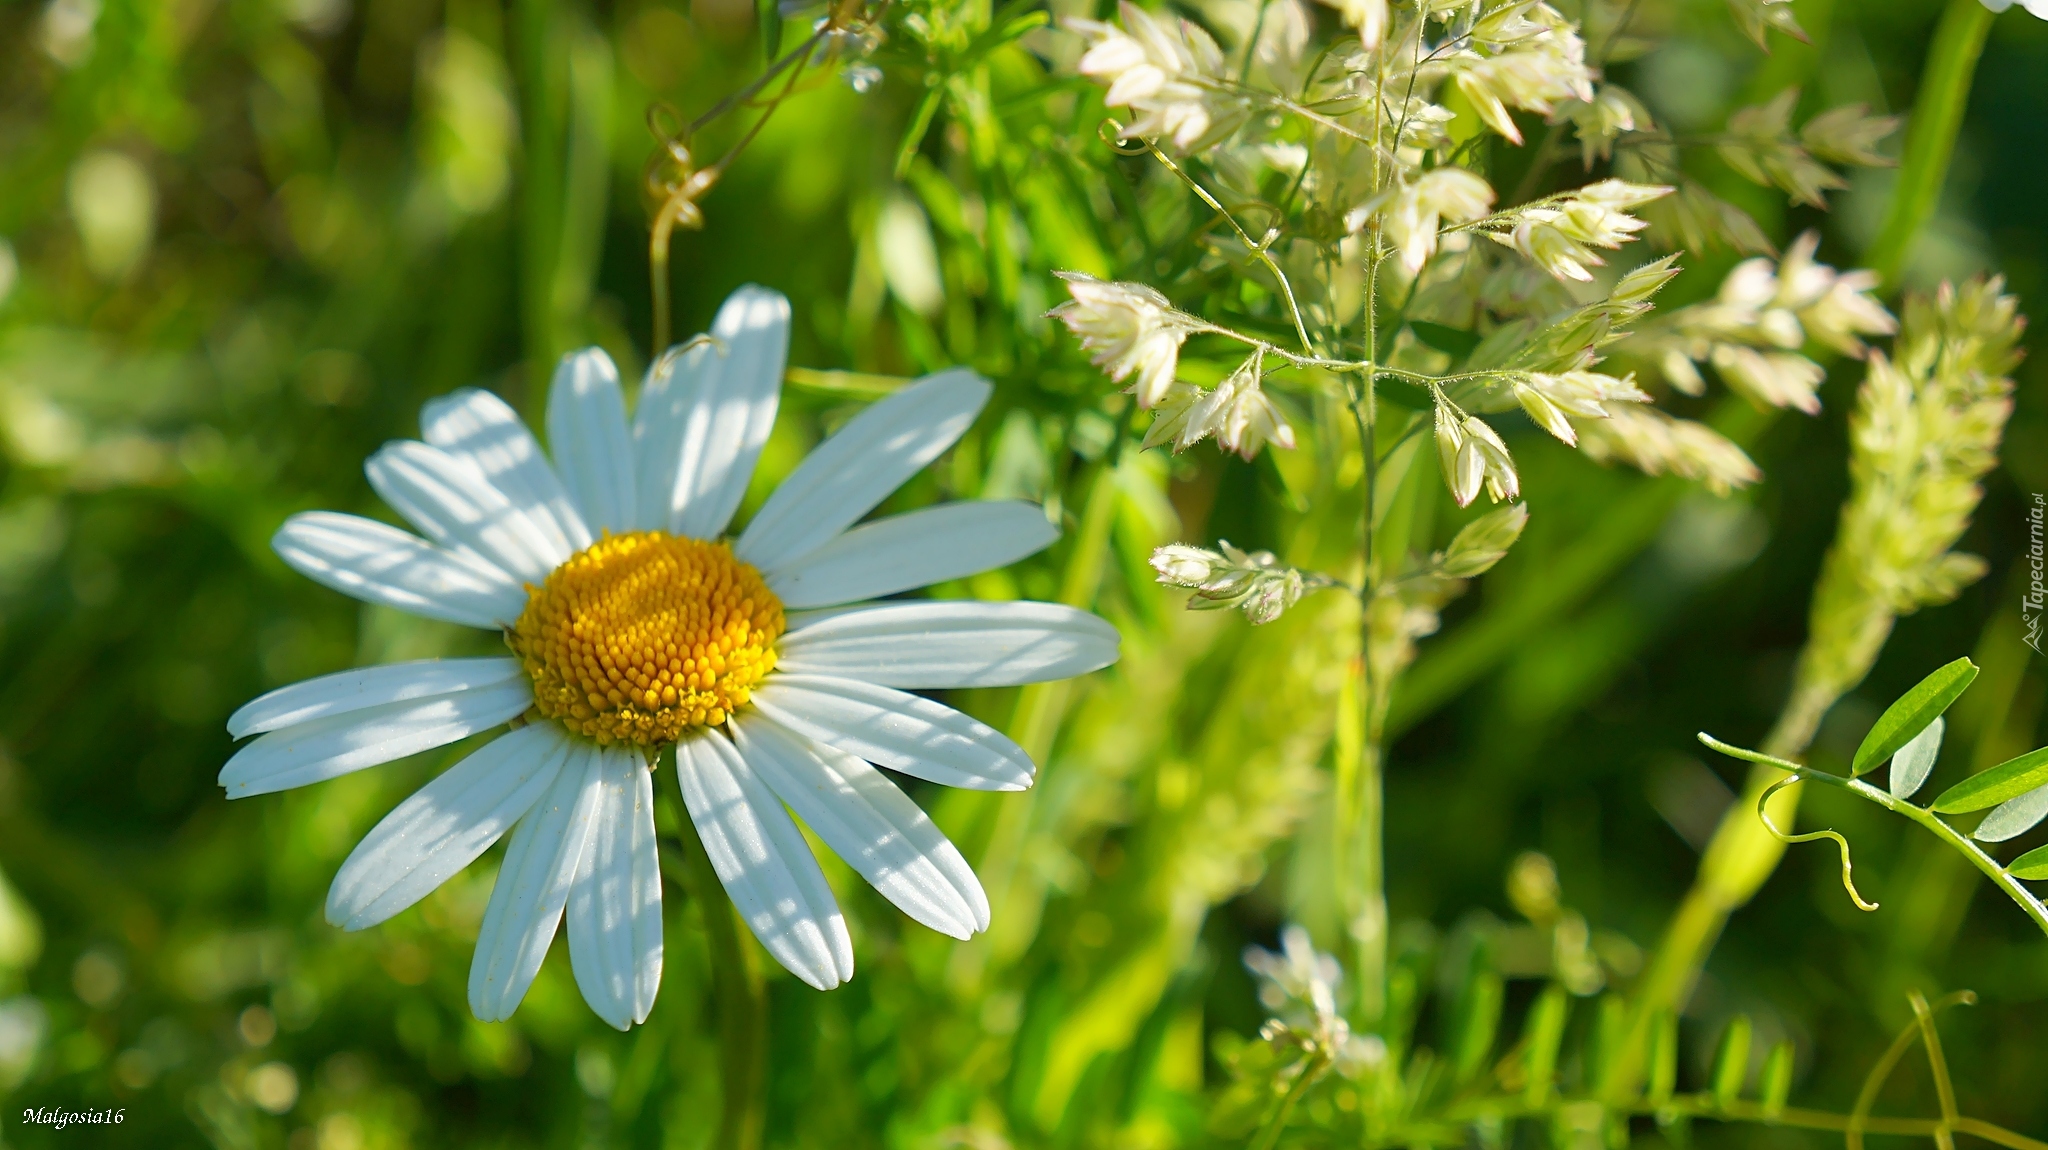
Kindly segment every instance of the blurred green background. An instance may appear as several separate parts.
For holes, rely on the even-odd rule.
[[[5,1144],[318,1148],[707,1145],[724,1073],[698,908],[670,893],[666,980],[651,1022],[621,1036],[582,1005],[559,946],[512,1023],[479,1025],[464,1006],[466,972],[496,853],[389,925],[347,936],[320,919],[326,883],[361,834],[461,746],[301,791],[229,805],[215,786],[231,709],[264,689],[361,662],[488,651],[490,639],[360,606],[289,573],[267,546],[284,515],[312,507],[381,514],[359,464],[382,440],[415,435],[418,404],[457,385],[486,385],[532,414],[556,354],[597,342],[634,378],[648,357],[646,109],[660,100],[693,117],[761,70],[761,23],[746,0],[591,4],[477,0],[54,0],[0,5],[0,1138]],[[1180,275],[1131,199],[1141,170],[1100,143],[1093,91],[1046,70],[1076,48],[1048,31],[990,43],[986,3],[900,5],[865,71],[808,80],[702,204],[709,225],[674,246],[675,331],[696,332],[738,283],[774,285],[795,304],[794,379],[749,504],[885,380],[964,361],[998,382],[998,397],[965,441],[891,505],[1017,494],[1055,504],[1068,538],[1046,555],[947,592],[1090,603],[1126,630],[1126,661],[1068,689],[965,694],[952,701],[1020,735],[1046,765],[1030,797],[915,793],[977,862],[997,911],[993,933],[961,947],[921,929],[829,865],[854,929],[860,974],[824,996],[771,969],[768,1146],[1193,1146],[1228,1037],[1254,1034],[1263,1014],[1238,954],[1316,901],[1306,857],[1326,848],[1330,662],[1314,602],[1269,629],[1180,611],[1142,564],[1154,544],[1222,538],[1313,558],[1316,532],[1283,465],[1112,451],[1123,401],[1041,313],[1060,297],[1053,269],[1161,280]],[[1617,977],[1658,934],[1740,772],[1700,754],[1695,730],[1754,743],[1781,703],[1845,479],[1844,414],[1861,372],[1849,362],[1827,384],[1820,418],[1779,417],[1752,446],[1766,482],[1728,501],[1592,464],[1532,433],[1513,441],[1534,515],[1527,538],[1444,622],[1396,701],[1389,783],[1389,891],[1401,946],[1444,953],[1516,919],[1501,880],[1519,852],[1546,852]],[[1919,989],[1975,989],[1983,1004],[1943,1018],[1965,1110],[2037,1136],[2048,1131],[2048,941],[1975,877],[1876,808],[1813,794],[1808,818],[1851,834],[1870,915],[1844,901],[1831,849],[1798,848],[1717,949],[1688,1016],[1683,1076],[1697,1078],[1722,1021],[1740,1010],[1799,1049],[1794,1098],[1843,1109]],[[2040,744],[2048,667],[2018,639],[2023,500],[2048,488],[2048,359],[2035,335],[2003,461],[1965,543],[1993,572],[1955,603],[1904,620],[1868,683],[1829,717],[1814,761],[1842,761],[1879,707],[1939,662],[1973,653],[1986,675],[1957,714],[1950,755],[1987,763]],[[1756,53],[1714,0],[1649,5],[1667,43],[1616,72],[1681,132],[1796,83],[1817,106],[1908,107],[1937,7],[1931,0],[1795,0],[1815,43]],[[2048,24],[2012,11],[1994,25],[1939,216],[1912,256],[1910,282],[1997,269],[2036,316],[2048,313]],[[1709,162],[1699,173],[1783,240],[1817,226],[1824,260],[1850,268],[1883,217],[1889,174],[1868,172],[1825,213],[1784,207]],[[23,1127],[27,1106],[122,1107],[119,1129]],[[1735,256],[1700,252],[1663,303],[1709,295]],[[1703,1145],[1827,1145],[1818,1135],[1701,1127]],[[1885,1108],[1931,1107],[1924,1068],[1907,1063]],[[1511,1016],[1532,996],[1542,964],[1507,971]],[[947,95],[908,146],[928,90]],[[707,131],[714,153],[745,120]]]

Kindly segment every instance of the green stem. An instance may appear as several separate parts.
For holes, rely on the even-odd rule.
[[[1273,1113],[1250,1144],[1251,1150],[1271,1150],[1276,1146],[1288,1120],[1300,1099],[1312,1085],[1322,1077],[1329,1064],[1328,1058],[1319,1048],[1304,1066]]]
[[[1879,272],[1888,285],[1896,285],[1916,238],[1937,206],[1967,102],[1976,66],[1994,15],[1978,0],[1950,0],[1937,27],[1914,106],[1896,187],[1882,229],[1866,255],[1866,264]]]
[[[977,945],[955,947],[949,979],[959,988],[978,988],[991,966],[999,968],[1017,956],[1034,939],[1040,918],[1040,890],[1019,882],[1020,867],[1041,785],[1019,794],[981,793],[968,801],[998,802],[986,846],[976,866],[994,914],[992,928]],[[1118,428],[1117,446],[1095,468],[1076,537],[1062,576],[1060,603],[1086,610],[1092,605],[1110,557],[1110,544],[1118,498],[1118,466],[1130,419],[1129,408]],[[1043,771],[1073,697],[1073,680],[1029,684],[1020,689],[1007,733]]]
[[[1147,145],[1155,158],[1186,184],[1197,196],[1226,222],[1253,256],[1262,262],[1278,283],[1304,353],[1312,356],[1315,350],[1308,334],[1290,282],[1263,242],[1255,242],[1218,200],[1155,145]]]
[[[718,1150],[760,1150],[765,1114],[766,1061],[768,1052],[767,1007],[758,950],[744,936],[744,929],[688,817],[680,817],[685,858],[679,868],[670,860],[663,860],[672,878],[681,883],[699,908],[709,944],[713,996],[716,1002],[723,1096],[718,1129],[711,1145]],[[662,763],[672,772],[676,769],[674,748],[663,751]]]

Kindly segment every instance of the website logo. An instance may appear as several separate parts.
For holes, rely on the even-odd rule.
[[[2044,606],[2048,606],[2048,545],[2044,545],[2044,519],[2048,519],[2048,498],[2037,492],[2032,495],[2027,517],[2029,541],[2025,556],[2029,569],[2029,578],[2022,602],[2022,637],[2024,642],[2038,654],[2043,654]]]

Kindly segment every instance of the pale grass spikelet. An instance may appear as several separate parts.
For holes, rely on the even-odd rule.
[[[1652,397],[1637,388],[1632,377],[1619,378],[1587,370],[1559,373],[1526,373],[1512,378],[1511,389],[1516,400],[1533,421],[1567,445],[1577,445],[1577,436],[1567,415],[1597,419],[1608,417],[1609,411],[1605,404],[1611,402],[1648,403]]]
[[[1261,389],[1259,355],[1254,355],[1191,410],[1188,421],[1190,430],[1200,427],[1202,434],[1214,434],[1220,446],[1250,460],[1269,442],[1286,449],[1295,447],[1294,433],[1272,401]]]
[[[1874,145],[1897,130],[1900,117],[1871,116],[1864,104],[1840,106],[1812,117],[1795,137],[1790,122],[1799,100],[1799,88],[1787,88],[1762,105],[1743,108],[1731,115],[1717,150],[1730,166],[1755,183],[1785,191],[1794,202],[1824,207],[1826,192],[1848,187],[1847,181],[1821,161],[1848,166],[1889,166],[1892,161],[1875,151]]]
[[[1475,416],[1466,416],[1464,429],[1467,437],[1460,453],[1471,452],[1479,458],[1486,489],[1493,502],[1517,499],[1520,492],[1518,475],[1505,444],[1489,424]],[[1460,501],[1461,505],[1467,505],[1473,500],[1470,495]],[[1460,458],[1461,471],[1469,466]]]
[[[1482,121],[1495,132],[1519,145],[1524,141],[1509,109],[1516,109],[1550,115],[1563,100],[1593,101],[1592,73],[1585,61],[1585,44],[1574,25],[1546,3],[1511,3],[1496,6],[1478,19],[1468,37],[1473,47],[1451,54],[1444,64],[1453,72],[1457,86]]]
[[[1281,563],[1273,553],[1266,551],[1245,552],[1224,540],[1216,551],[1179,544],[1157,547],[1150,560],[1160,584],[1193,590],[1186,606],[1191,610],[1211,610],[1239,607],[1253,625],[1261,625],[1276,620],[1308,591],[1334,585],[1327,576],[1304,572]]]
[[[2000,279],[1942,286],[1935,297],[1909,299],[1892,358],[1873,353],[1850,420],[1850,491],[1813,600],[1809,637],[1796,678],[1815,723],[1820,710],[1863,679],[1899,616],[1951,599],[1987,569],[1982,558],[1952,551],[1983,494],[1978,480],[1992,468],[2013,403],[2010,377],[2024,323]]]
[[[1760,480],[1761,472],[1740,447],[1704,424],[1676,418],[1647,406],[1625,405],[1611,410],[1607,419],[1578,424],[1581,451],[1598,462],[1622,461],[1650,475],[1671,474],[1698,481],[1720,495]]]
[[[1794,202],[1824,207],[1826,192],[1848,186],[1838,174],[1818,161],[1791,135],[1789,123],[1799,96],[1798,88],[1787,88],[1765,104],[1740,109],[1728,118],[1726,137],[1717,149],[1728,165],[1757,184],[1785,190]]]
[[[1909,302],[1905,329],[1894,347],[1895,361],[1875,352],[1851,422],[1853,488],[1838,544],[1861,553],[1856,575],[1900,614],[1950,599],[1985,569],[1982,560],[1949,552],[1983,493],[1976,480],[1997,463],[1997,449],[2012,408],[2010,371],[2022,326],[2013,297],[2001,295],[2001,279],[1955,287],[1945,284],[1934,299]]]
[[[1109,106],[1129,108],[1135,115],[1133,122],[1120,128],[1121,139],[1162,137],[1183,153],[1198,150],[1226,136],[1243,118],[1244,110],[1220,89],[1230,74],[1224,56],[1209,34],[1187,20],[1154,17],[1127,0],[1118,6],[1121,25],[1078,18],[1066,20],[1066,27],[1089,38],[1090,46],[1079,61],[1078,71],[1108,88],[1104,100]]]
[[[1725,382],[1737,390],[1764,404],[1775,407],[1791,407],[1810,415],[1818,414],[1821,404],[1816,390],[1825,377],[1825,370],[1818,364],[1800,355],[1784,352],[1766,352],[1738,344],[1719,344],[1713,348],[1711,361]]]
[[[1376,217],[1382,234],[1398,252],[1399,263],[1411,274],[1418,273],[1437,249],[1442,223],[1462,224],[1483,218],[1496,200],[1494,189],[1481,177],[1463,168],[1448,167],[1435,168],[1351,211],[1345,217],[1346,229],[1355,233]]]
[[[1496,242],[1511,247],[1558,280],[1593,281],[1592,267],[1604,264],[1593,248],[1617,249],[1649,225],[1628,210],[1670,194],[1672,187],[1635,184],[1617,179],[1609,179],[1507,213],[1513,229],[1485,233]]]
[[[1457,410],[1439,395],[1435,407],[1435,435],[1445,483],[1459,506],[1469,506],[1484,487],[1494,502],[1516,499],[1519,494],[1519,478],[1505,444],[1485,420]]]
[[[1176,454],[1207,438],[1214,435],[1219,446],[1249,460],[1269,443],[1291,451],[1297,443],[1292,429],[1260,386],[1261,356],[1256,353],[1215,388],[1207,391],[1183,382],[1173,382],[1156,408],[1153,422],[1140,446],[1145,449],[1169,443]]]
[[[1092,354],[1091,360],[1119,383],[1132,378],[1130,389],[1142,410],[1152,408],[1165,399],[1174,379],[1179,348],[1189,332],[1188,322],[1158,291],[1143,284],[1101,281],[1082,273],[1060,272],[1072,298],[1054,307],[1047,314],[1062,321]]]
[[[1480,477],[1474,477],[1470,482],[1468,495],[1460,480],[1460,462],[1465,444],[1465,436],[1462,419],[1448,403],[1437,402],[1433,411],[1434,434],[1441,472],[1447,485],[1460,506],[1468,505],[1477,492]]]
[[[1590,170],[1596,160],[1611,159],[1615,142],[1624,134],[1646,129],[1651,125],[1648,113],[1631,93],[1615,85],[1603,84],[1595,92],[1591,101],[1574,99],[1560,105],[1557,115],[1572,125],[1581,147],[1583,165]]]
[[[1705,385],[1693,363],[1711,362],[1727,384],[1759,403],[1815,413],[1820,407],[1816,389],[1826,375],[1822,366],[1800,352],[1811,341],[1846,355],[1860,357],[1866,353],[1865,337],[1887,335],[1896,330],[1896,321],[1872,294],[1878,286],[1878,276],[1868,271],[1841,272],[1815,259],[1819,233],[1808,231],[1795,240],[1776,264],[1762,257],[1742,262],[1726,276],[1714,299],[1677,310],[1643,333],[1641,347],[1675,388],[1698,395]]]
[[[1162,583],[1173,586],[1198,587],[1207,581],[1219,555],[1215,552],[1179,544],[1157,547],[1149,561]]]
[[[1895,132],[1901,121],[1898,116],[1871,116],[1866,105],[1858,103],[1830,109],[1811,118],[1800,130],[1801,143],[1815,156],[1834,163],[1863,166],[1890,166],[1895,162],[1875,151],[1875,145]]]
[[[1207,397],[1208,393],[1198,386],[1180,381],[1174,381],[1167,388],[1153,408],[1152,421],[1140,445],[1142,451],[1165,445],[1171,445],[1175,454],[1184,449],[1180,444],[1189,427],[1189,419],[1195,407]],[[1203,436],[1197,433],[1188,443],[1197,442]]]

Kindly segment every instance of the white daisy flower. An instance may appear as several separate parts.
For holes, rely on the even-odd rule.
[[[938,506],[855,524],[969,428],[991,386],[964,368],[930,376],[862,412],[800,463],[735,540],[725,536],[775,417],[788,342],[789,304],[778,292],[746,286],[724,303],[710,336],[652,369],[630,425],[614,364],[596,348],[564,357],[546,411],[553,463],[503,400],[469,389],[426,404],[422,441],[390,443],[367,461],[372,486],[420,535],[356,516],[317,511],[292,516],[273,540],[278,554],[307,577],[365,601],[504,634],[512,656],[372,665],[266,693],[230,717],[230,734],[256,737],[229,759],[218,780],[233,799],[314,783],[516,723],[392,810],[343,863],[326,902],[329,921],[349,931],[377,925],[418,901],[511,832],[480,932],[468,986],[472,1011],[485,1022],[507,1019],[525,995],[565,914],[575,979],[593,1009],[620,1030],[648,1018],[662,973],[661,885],[652,812],[653,763],[673,743],[677,784],[709,858],[738,911],[773,957],[812,986],[827,990],[854,973],[848,927],[790,812],[911,918],[960,939],[988,926],[989,904],[971,868],[933,823],[877,766],[956,787],[1016,791],[1031,785],[1035,766],[1013,742],[985,724],[905,689],[1004,686],[1085,674],[1117,659],[1118,633],[1094,615],[1055,604],[876,599],[1012,563],[1047,546],[1058,534],[1035,504],[999,501]]]

